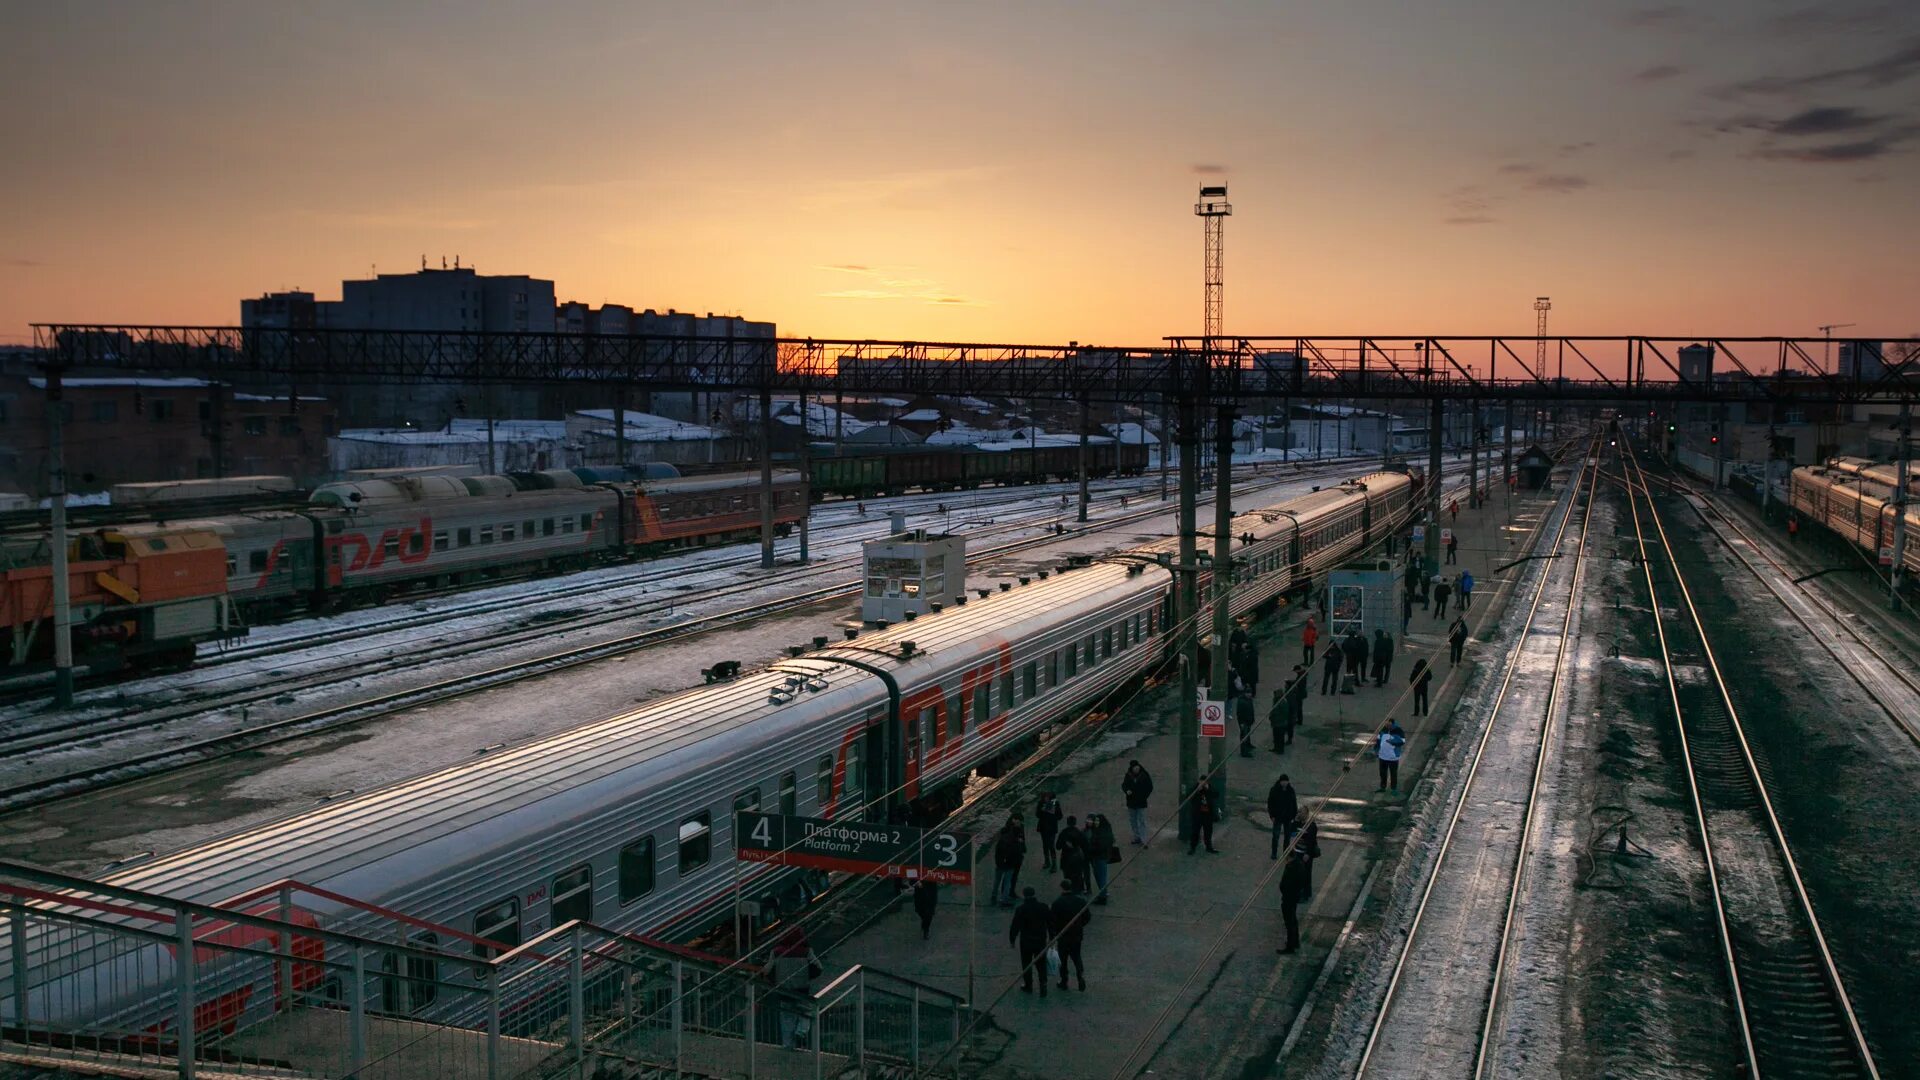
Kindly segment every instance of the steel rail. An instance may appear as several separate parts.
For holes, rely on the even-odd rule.
[[[1708,512],[1733,532],[1804,595],[1807,601],[1847,634],[1859,647],[1880,662],[1883,670],[1920,696],[1920,681],[1906,672],[1904,661],[1896,661],[1859,632],[1835,606],[1804,583],[1795,581],[1796,574],[1785,566],[1740,523],[1690,483],[1681,480],[1677,485],[1700,501],[1701,507],[1695,508],[1709,528],[1714,528]],[[1856,682],[1860,687],[1904,734],[1920,744],[1920,728],[1907,722],[1866,683],[1832,645],[1826,636],[1780,594],[1780,590],[1768,580],[1751,558],[1716,529],[1716,535],[1780,604]]]
[[[1479,769],[1517,670],[1517,663],[1509,663],[1479,741],[1475,745],[1460,795],[1450,815],[1428,875],[1354,1074],[1357,1078],[1365,1075],[1385,1032],[1386,1022],[1395,1004],[1431,900],[1453,845],[1460,820],[1466,810]],[[1590,469],[1582,461],[1580,477],[1570,486],[1567,504],[1554,533],[1552,545],[1556,550],[1564,538],[1579,500],[1580,486],[1591,483]],[[1543,571],[1535,588],[1521,635],[1512,646],[1515,659],[1531,633],[1533,620],[1546,595],[1552,575]],[[1481,1046],[1476,1048],[1476,1076],[1485,1038],[1484,1025]],[[1591,500],[1589,496],[1587,518],[1591,518]],[[1556,666],[1555,681],[1557,687],[1559,672]],[[1574,607],[1569,599],[1569,613]]]
[[[1648,519],[1652,522],[1687,614],[1687,624],[1697,636],[1714,691],[1728,719],[1731,732],[1775,850],[1821,964],[1821,973],[1846,1029],[1852,1053],[1867,1076],[1876,1080],[1880,1075],[1778,819],[1722,672],[1654,501],[1644,470],[1628,446],[1623,456],[1629,468],[1629,502],[1674,715],[1720,933],[1723,954],[1749,1076],[1756,1080],[1764,1076],[1752,1013],[1753,1000],[1744,987],[1733,916],[1729,913],[1723,878],[1713,851],[1713,834],[1701,789],[1701,768],[1682,703],[1670,642],[1660,612],[1660,602],[1631,474],[1639,473],[1637,489],[1646,502]]]

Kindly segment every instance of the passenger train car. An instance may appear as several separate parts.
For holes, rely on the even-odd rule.
[[[246,625],[304,610],[326,610],[390,598],[403,590],[459,584],[515,573],[568,569],[756,535],[760,526],[761,478],[757,472],[612,482],[589,478],[605,470],[548,470],[502,476],[426,476],[329,484],[314,491],[304,509],[239,513],[192,520],[141,523],[74,531],[70,580],[78,606],[76,652],[82,665],[103,668],[154,657],[191,661],[195,643],[243,634]],[[30,667],[50,656],[50,551],[43,536],[0,543],[0,670]],[[139,555],[147,556],[147,584],[171,553],[191,545],[217,566],[224,551],[224,575],[197,566],[185,591],[177,575],[162,588],[143,587]],[[808,491],[798,472],[782,470],[773,480],[774,524],[782,536],[804,517]]]
[[[736,679],[651,701],[629,712],[209,841],[115,872],[106,883],[207,903],[235,901],[291,879],[439,926],[439,945],[492,955],[573,918],[666,939],[686,939],[723,922],[735,884],[769,919],[807,903],[799,871],[733,861],[731,823],[735,810],[764,808],[816,817],[888,820],[915,797],[938,799],[958,789],[970,771],[1010,759],[1042,729],[1119,691],[1168,658],[1172,577],[1157,560],[1177,546],[1170,540],[1067,570],[1042,573],[908,622],[795,656]],[[1405,526],[1416,506],[1418,480],[1385,471],[1235,518],[1232,610],[1242,614],[1310,581]],[[35,1014],[88,1001],[88,1019],[143,1031],[151,1001],[92,1001],[87,972],[49,968],[36,977]],[[236,1023],[251,1009],[272,1007],[271,970],[235,960],[207,1023]],[[360,906],[320,904],[307,909],[318,925],[343,930],[371,928]],[[158,946],[138,962],[155,989],[169,985],[170,957]],[[379,1006],[388,1013],[430,1016],[435,1006],[397,991]],[[48,936],[33,943],[35,972],[62,944]]]
[[[1866,550],[1876,562],[1894,547],[1896,467],[1857,458],[1833,458],[1825,466],[1803,466],[1793,470],[1789,495],[1794,511],[1807,520],[1821,524],[1855,546]],[[1907,539],[1903,557],[1904,571],[1920,576],[1920,479],[1910,478],[1907,506],[1905,511]]]

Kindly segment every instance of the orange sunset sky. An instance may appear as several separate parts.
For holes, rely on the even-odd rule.
[[[340,280],[456,256],[483,271],[554,278],[560,298],[745,314],[794,335],[1142,345],[1199,328],[1201,227],[1190,211],[1198,181],[1225,178],[1237,209],[1226,230],[1228,333],[1531,333],[1533,296],[1552,294],[1556,332],[1813,336],[1821,323],[1858,323],[1845,334],[1900,336],[1920,330],[1920,5],[1887,3],[1281,3],[6,3],[0,58],[10,86],[0,105],[9,157],[0,181],[0,342],[26,341],[31,321],[234,323],[241,297],[297,286],[337,299]]]

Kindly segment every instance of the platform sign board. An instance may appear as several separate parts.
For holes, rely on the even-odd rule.
[[[1412,527],[1411,543],[1416,546],[1424,544],[1426,537],[1426,529],[1425,525],[1417,524]]]
[[[1892,567],[1894,560],[1894,552],[1892,546],[1882,546],[1879,550],[1879,563],[1881,566]]]
[[[1440,541],[1442,545],[1447,545],[1452,543],[1453,539],[1453,530],[1450,528],[1442,528]]]
[[[740,861],[918,880],[926,879],[942,885],[970,885],[973,865],[972,839],[965,834],[859,821],[836,821],[742,810],[735,814],[735,846]]]
[[[1225,702],[1216,700],[1208,700],[1205,696],[1205,690],[1200,690],[1196,705],[1198,712],[1201,738],[1222,738],[1226,737]]]
[[[1386,629],[1390,634],[1399,633],[1397,597],[1402,575],[1392,570],[1335,570],[1329,574],[1329,617],[1327,629],[1336,641],[1355,631],[1370,639],[1376,629]]]

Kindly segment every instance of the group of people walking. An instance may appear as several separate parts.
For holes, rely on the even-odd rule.
[[[1324,656],[1321,695],[1356,693],[1356,687],[1370,678],[1376,687],[1385,685],[1391,673],[1395,647],[1393,637],[1383,628],[1376,630],[1371,640],[1358,630],[1352,630],[1336,643],[1330,643]],[[1310,615],[1303,630],[1303,641],[1318,638],[1318,628]]]
[[[1071,969],[1082,992],[1088,988],[1081,950],[1092,906],[1107,904],[1110,865],[1121,860],[1113,825],[1104,814],[1090,812],[1083,823],[1065,812],[1053,791],[1042,791],[1034,808],[1036,831],[1041,841],[1043,870],[1060,872],[1059,895],[1050,904],[1039,899],[1035,886],[1021,887],[1017,906],[1012,898],[1026,850],[1023,817],[1016,812],[1002,829],[996,844],[996,898],[1001,905],[1015,907],[1008,933],[1009,943],[1018,949],[1021,958],[1024,992],[1033,992],[1037,974],[1039,995],[1047,996],[1049,966],[1058,966],[1058,988],[1066,990]],[[1145,811],[1152,781],[1137,760],[1131,762],[1122,788],[1131,809],[1136,798],[1140,805],[1134,843],[1145,845]]]

